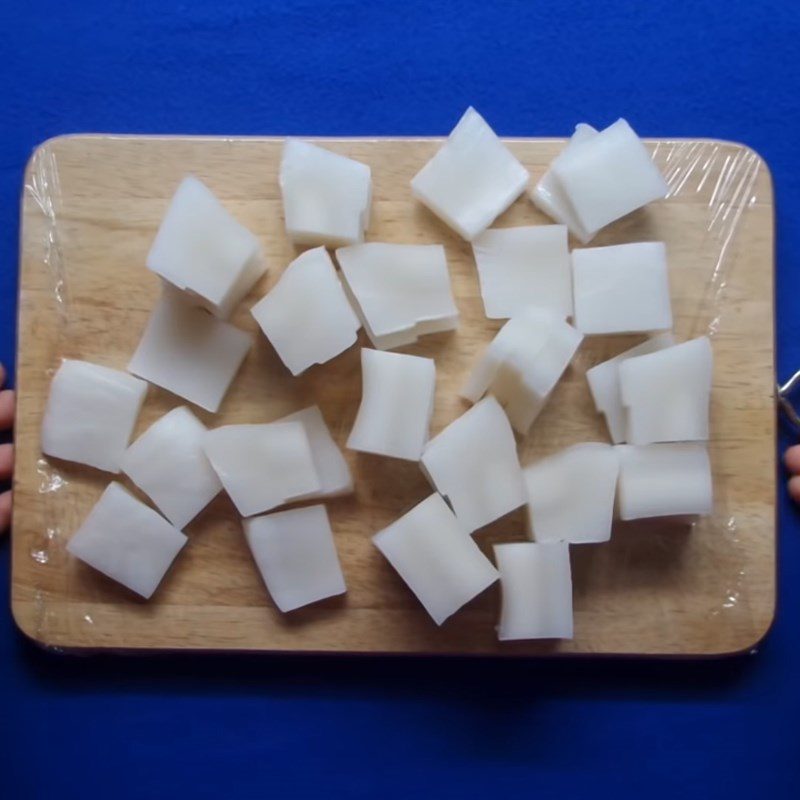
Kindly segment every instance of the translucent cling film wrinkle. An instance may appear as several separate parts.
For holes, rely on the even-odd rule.
[[[57,469],[51,466],[45,458],[40,458],[37,462],[37,471],[40,477],[39,494],[46,494],[57,491],[68,483],[61,475]]]
[[[730,574],[723,596],[721,604],[712,608],[710,614],[715,617],[730,611],[736,610],[746,592],[746,580],[747,573],[746,568],[742,567]],[[736,546],[739,542],[737,522],[735,516],[729,516],[722,526],[722,533],[732,546]],[[757,649],[750,652],[755,655]]]
[[[744,210],[759,201],[753,190],[762,164],[759,157],[753,150],[741,149],[732,154],[726,151],[720,142],[665,141],[654,144],[653,157],[660,168],[669,187],[668,198],[692,192],[704,200],[707,209],[706,228],[711,238],[717,242],[719,247],[714,266],[709,276],[703,296],[699,298],[698,312],[694,318],[690,338],[706,333],[712,337],[718,332],[721,324],[721,308],[725,290],[734,266],[731,259],[727,258],[729,246],[737,230]],[[716,173],[713,185],[708,179]],[[707,319],[707,307],[712,317]]]
[[[57,354],[58,358],[48,371],[48,377],[52,377],[65,351],[65,340],[69,318],[68,293],[60,230],[61,195],[58,165],[55,152],[49,143],[45,143],[32,156],[29,166],[28,180],[23,190],[41,212],[42,220],[41,261],[47,272],[55,311],[58,317],[60,338]],[[31,557],[40,564],[47,564],[50,560],[50,548],[58,545],[59,531],[56,505],[67,482],[56,467],[52,466],[45,458],[37,460],[37,471],[40,477],[39,488],[47,526],[46,531],[42,532],[42,545],[32,550]]]
[[[731,153],[722,141],[659,141],[652,145],[652,157],[661,170],[669,188],[666,203],[672,197],[694,194],[705,211],[705,222],[710,242],[716,246],[713,263],[703,291],[698,297],[697,304],[686,339],[707,335],[713,339],[723,324],[723,311],[726,289],[736,266],[735,259],[729,256],[729,248],[740,226],[743,214],[761,200],[754,190],[762,164],[757,152],[744,148]],[[707,519],[715,534],[725,536],[737,556],[737,565],[728,577],[723,595],[712,604],[708,614],[715,616],[736,611],[747,605],[746,565],[737,531],[738,524],[735,517],[724,513],[731,507],[731,497],[716,496],[714,515]],[[713,466],[713,447],[710,451]]]
[[[66,323],[69,310],[66,275],[60,238],[59,215],[61,208],[61,195],[58,166],[55,153],[49,143],[45,143],[34,154],[30,163],[29,181],[25,184],[25,191],[41,211],[43,219],[42,250],[42,262],[47,268],[50,276],[52,293],[58,313],[62,321]]]
[[[67,352],[70,307],[66,265],[64,260],[61,236],[62,199],[58,164],[54,148],[47,142],[36,150],[30,161],[24,193],[35,205],[41,215],[41,263],[46,272],[58,325],[59,337],[56,349],[56,359],[45,372],[50,380]],[[63,564],[65,543],[59,523],[69,483],[57,468],[45,458],[39,458],[35,464],[39,480],[39,492],[45,527],[29,554],[32,560],[43,568],[58,568]],[[34,632],[36,640],[45,641],[50,613],[46,593],[38,589],[34,596],[36,610]],[[48,648],[60,652],[61,648]]]

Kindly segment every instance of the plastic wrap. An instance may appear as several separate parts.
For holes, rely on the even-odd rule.
[[[670,194],[655,213],[640,211],[600,232],[592,246],[657,238],[666,230],[678,340],[709,334],[716,358],[711,451],[716,478],[715,514],[694,524],[658,524],[651,530],[624,523],[606,548],[583,548],[573,562],[577,626],[572,651],[698,653],[740,651],[759,639],[771,622],[774,587],[774,467],[772,399],[772,194],[768,172],[757,153],[733,143],[706,141],[652,141],[650,149],[669,184]],[[85,304],[75,309],[71,302],[72,283],[89,248],[103,247],[104,238],[81,243],[80,237],[93,235],[93,220],[85,218],[89,194],[95,190],[120,201],[104,220],[107,236],[126,237],[126,229],[154,228],[171,180],[206,163],[213,178],[230,171],[231,204],[255,225],[267,214],[281,214],[272,194],[258,195],[261,180],[249,166],[260,140],[190,140],[163,182],[148,165],[146,140],[106,137],[96,153],[110,155],[120,141],[141,159],[141,180],[127,181],[80,172],[81,151],[67,139],[52,140],[36,151],[27,171],[24,189],[20,334],[20,411],[38,424],[51,374],[65,355],[104,362],[104,329],[89,337],[80,315],[86,312],[87,285],[78,287]],[[15,507],[14,554],[14,605],[18,623],[36,640],[52,646],[73,641],[76,627],[95,626],[110,604],[132,602],[105,582],[86,583],[86,572],[69,564],[64,545],[86,511],[86,492],[73,491],[73,480],[97,496],[111,477],[74,469],[73,465],[52,463],[38,454],[34,424],[20,443],[15,482],[39,488],[21,495]],[[571,370],[520,448],[523,464],[571,442],[607,439],[600,419],[591,410],[584,370],[637,342],[630,337],[604,337],[582,347]],[[398,241],[415,241],[414,225],[423,224],[422,241],[446,241],[449,263],[464,264],[464,282],[455,289],[465,335],[472,308],[478,308],[477,276],[465,248],[416,210],[400,220],[407,230],[393,233]],[[630,606],[634,593],[648,584],[677,598],[668,610],[653,599],[641,624],[663,626],[663,649],[650,633],[647,646],[638,649],[628,643],[637,637],[637,619]],[[374,226],[380,232],[389,203],[381,173],[391,167],[411,175],[421,162],[410,149],[425,145],[412,139],[394,146],[409,149],[408,163],[388,164],[377,149],[371,164],[377,187]],[[536,181],[561,144],[553,141],[511,140],[510,145]],[[139,327],[155,291],[149,287],[118,309],[114,325]],[[522,197],[498,224],[532,224],[548,220]],[[595,621],[619,618],[620,634],[595,645],[581,638]],[[137,641],[109,633],[111,623],[104,619],[96,638],[82,637],[99,647],[138,647]],[[443,403],[438,396],[432,436],[461,409],[456,398]],[[108,270],[143,264],[142,248],[124,253],[124,263],[110,259]],[[368,160],[373,142],[344,142],[340,150]],[[570,402],[582,410],[570,420],[569,441],[557,431]],[[212,509],[214,523],[235,534],[226,506]],[[210,424],[245,420],[231,403]],[[329,419],[338,442],[346,438],[346,422]],[[424,342],[408,352],[440,356]],[[38,327],[47,325],[47,335],[34,353]],[[178,404],[159,395],[159,413]],[[17,607],[36,607],[24,624]],[[158,141],[160,159],[171,147],[166,139]],[[461,355],[458,368],[466,375],[470,362]],[[60,611],[66,602],[72,609],[65,624]],[[680,620],[680,613],[692,614],[692,625]],[[138,431],[155,418],[145,413]],[[742,330],[763,332],[744,340]],[[404,177],[406,203],[414,205]],[[69,173],[69,188],[62,187],[63,172]],[[715,635],[714,626],[736,633]],[[145,201],[156,194],[159,202],[150,207]],[[91,287],[99,296],[109,284]],[[214,151],[204,160],[206,145]]]

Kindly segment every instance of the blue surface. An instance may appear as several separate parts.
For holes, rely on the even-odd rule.
[[[8,611],[0,611],[0,796],[9,800],[88,798],[397,797],[578,797],[606,789],[620,797],[793,798],[800,794],[800,523],[781,492],[780,612],[774,630],[756,656],[709,663],[502,663],[463,661],[249,658],[72,659],[43,654],[17,636]],[[780,374],[800,366],[799,275],[800,171],[798,167],[800,7],[793,2],[466,2],[184,2],[4,2],[0,14],[0,359],[12,362],[17,250],[18,198],[24,161],[37,143],[55,134],[81,131],[273,134],[445,134],[467,104],[475,104],[501,134],[563,136],[580,117],[602,125],[624,113],[642,135],[711,136],[744,141],[763,153],[774,173],[778,206],[778,329]],[[0,590],[8,592],[8,543],[0,545]]]

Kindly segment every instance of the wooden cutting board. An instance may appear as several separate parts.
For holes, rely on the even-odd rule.
[[[572,547],[576,638],[563,642],[497,643],[495,633],[500,588],[492,587],[438,629],[371,543],[371,536],[432,492],[416,464],[346,452],[355,476],[356,494],[327,504],[348,587],[347,595],[284,616],[276,611],[250,558],[233,504],[221,495],[187,529],[190,542],[151,601],[145,602],[68,556],[64,547],[111,477],[70,463],[48,463],[39,452],[39,430],[51,375],[63,356],[125,369],[158,293],[158,280],[144,266],[146,253],[173,191],[185,173],[196,173],[261,241],[271,269],[235,314],[235,324],[257,333],[247,309],[270,288],[295,254],[284,233],[277,179],[281,139],[78,136],[50,140],[37,150],[27,168],[22,202],[12,606],[17,625],[32,639],[53,648],[175,649],[440,654],[564,654],[715,655],[747,650],[763,637],[773,618],[775,598],[775,434],[773,344],[773,196],[769,172],[757,154],[737,144],[714,141],[661,141],[648,143],[671,186],[670,197],[607,228],[593,245],[658,239],[667,241],[676,335],[681,339],[710,333],[715,354],[711,452],[715,481],[715,514],[693,526],[664,521],[617,524],[610,544]],[[426,337],[405,351],[436,358],[438,376],[433,435],[466,409],[455,390],[500,323],[485,320],[471,249],[410,197],[409,180],[439,146],[436,139],[325,140],[326,147],[371,164],[375,181],[370,241],[445,243],[461,321],[458,332]],[[293,380],[261,334],[217,415],[196,411],[207,424],[264,422],[318,402],[338,443],[344,445],[361,393],[358,346]],[[637,342],[641,337],[588,338],[520,450],[523,464],[571,443],[608,438],[594,410],[584,375],[587,368]],[[564,142],[557,140],[512,140],[508,144],[537,180]],[[521,510],[475,535],[481,546],[522,537]],[[182,400],[151,386],[135,435]],[[548,222],[524,196],[498,220],[499,227]]]

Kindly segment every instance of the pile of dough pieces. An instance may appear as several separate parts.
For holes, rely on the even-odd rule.
[[[557,223],[510,228],[489,227],[529,186],[530,174],[471,107],[433,157],[411,181],[411,194],[472,245],[486,317],[507,321],[474,364],[460,392],[470,408],[430,439],[436,380],[434,360],[391,351],[432,333],[457,329],[458,319],[444,246],[365,242],[373,188],[369,166],[304,141],[287,141],[279,175],[287,235],[305,249],[249,311],[292,376],[329,361],[355,344],[361,326],[373,347],[361,349],[362,399],[347,448],[419,463],[434,492],[372,539],[438,625],[499,579],[502,590],[499,639],[569,638],[574,634],[569,546],[603,542],[611,537],[612,520],[710,514],[713,487],[707,448],[712,355],[708,338],[674,341],[666,249],[661,241],[569,249],[569,235],[585,246],[601,228],[668,193],[666,184],[641,141],[624,119],[599,132],[582,123],[528,197]],[[113,481],[68,544],[71,554],[148,599],[188,540],[182,531],[223,488],[238,509],[255,562],[277,607],[284,613],[347,590],[323,500],[354,490],[349,467],[317,405],[265,424],[231,424],[208,430],[186,405],[172,409],[129,445],[149,381],[210,412],[216,412],[252,344],[251,336],[226,320],[267,270],[256,236],[239,223],[199,179],[186,176],[171,201],[146,261],[164,287],[126,372],[82,361],[64,360],[53,379],[42,430],[43,453],[127,476],[150,500],[156,511]],[[515,439],[526,435],[587,335],[648,334],[642,343],[587,371],[589,388],[613,443],[585,442],[521,467]],[[492,563],[471,535],[523,505],[527,510],[527,540],[496,544]]]

